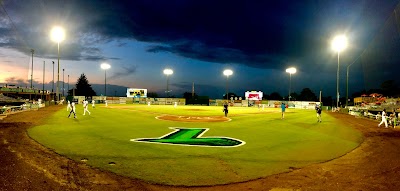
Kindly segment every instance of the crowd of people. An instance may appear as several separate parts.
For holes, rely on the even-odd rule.
[[[400,117],[400,113],[399,112],[397,116],[395,110],[393,110],[391,114],[388,114],[386,111],[386,109],[383,109],[383,111],[378,113],[378,115],[376,115],[376,119],[381,121],[378,125],[379,128],[383,123],[385,126],[385,128],[387,128],[391,127],[396,128],[398,119]]]

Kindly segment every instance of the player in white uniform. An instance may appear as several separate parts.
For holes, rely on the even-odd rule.
[[[382,121],[381,121],[378,126],[379,128],[381,124],[384,123],[385,124],[385,128],[388,128],[388,125],[386,117],[386,109],[383,109],[381,119],[382,117]]]
[[[70,101],[68,99],[67,111],[70,111],[72,109]]]
[[[107,100],[105,100],[105,101],[105,105],[107,108],[108,104]]]
[[[92,100],[92,108],[95,108],[95,102],[96,101]]]
[[[88,112],[90,116],[90,111],[88,109],[88,102],[86,99],[84,102],[83,100],[83,105],[84,111],[83,115],[85,115],[86,112]]]

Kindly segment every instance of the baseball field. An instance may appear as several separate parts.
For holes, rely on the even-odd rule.
[[[124,176],[131,177],[158,184],[194,186],[227,184],[237,182],[242,182],[268,176],[274,174],[286,172],[312,164],[331,160],[339,157],[356,148],[362,141],[363,137],[361,133],[348,127],[329,115],[322,114],[322,123],[317,123],[316,110],[296,109],[286,109],[285,119],[281,119],[281,113],[279,108],[266,108],[262,110],[246,107],[230,107],[228,118],[223,117],[222,107],[210,106],[179,106],[175,108],[171,106],[147,105],[97,105],[95,109],[89,108],[91,115],[83,115],[82,105],[77,105],[77,119],[67,117],[69,112],[65,110],[59,110],[46,120],[45,124],[28,129],[29,136],[45,146],[64,156],[100,169],[107,170]]]

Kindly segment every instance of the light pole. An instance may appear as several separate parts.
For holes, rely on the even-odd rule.
[[[289,94],[288,99],[290,102],[291,94],[290,96],[291,92],[291,75],[295,73],[296,73],[297,69],[296,71],[296,68],[292,67],[288,68],[286,70],[287,74],[288,72],[290,76],[289,81]]]
[[[44,91],[44,86],[45,72],[45,61],[43,61],[43,81],[42,94],[42,99],[43,101]]]
[[[167,84],[166,93],[166,97],[169,97],[169,75],[172,75],[173,74],[173,70],[168,68],[166,70],[165,68],[163,72],[166,76],[167,74]]]
[[[60,42],[61,42],[65,39],[65,35],[64,30],[60,27],[54,27],[51,31],[51,39],[55,42],[57,42],[58,48],[58,64],[57,77],[56,94],[56,100],[59,101],[59,82],[60,64],[60,47],[59,49]]]
[[[229,76],[233,74],[233,71],[229,69],[227,69],[223,71],[223,74],[227,76],[226,87],[226,97],[229,103],[228,94],[228,80]]]
[[[32,62],[31,75],[31,82],[30,87],[32,90],[33,86],[32,84],[33,80],[33,57],[34,51],[35,50],[31,49],[32,57]]]
[[[103,88],[105,88],[104,92],[104,96],[106,96],[106,70],[112,67],[110,66],[112,65],[106,64],[108,63],[104,63],[100,65],[102,66],[101,67],[105,72],[105,85],[104,83],[105,87]]]
[[[68,89],[67,94],[69,90],[69,74],[68,76]]]
[[[34,51],[35,50],[31,49],[32,56],[32,60],[31,75],[31,83],[30,87],[32,90],[33,86],[32,84],[33,80],[33,57]],[[32,95],[30,92],[29,96],[30,94],[30,101],[31,99],[31,95]]]
[[[338,108],[339,100],[339,96],[340,98],[339,91],[339,75],[340,57],[340,52],[344,50],[347,46],[347,40],[346,36],[342,35],[337,35],[332,41],[331,46],[334,51],[337,51],[338,57],[337,55],[338,60],[337,77],[337,87],[336,92],[337,102],[337,106]]]
[[[64,94],[65,90],[64,86],[65,84],[64,77],[64,73],[65,69],[63,69],[63,98],[65,95]]]
[[[53,65],[53,75],[52,88],[52,93],[54,93],[54,61],[52,61]]]

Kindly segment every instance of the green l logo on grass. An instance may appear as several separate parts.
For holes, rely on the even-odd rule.
[[[178,128],[170,128],[175,130],[175,131],[164,136],[159,138],[149,138],[131,139],[131,141],[146,142],[150,143],[171,144],[175,145],[192,146],[196,146],[219,147],[236,147],[245,144],[245,142],[240,140],[226,137],[201,137],[205,132],[209,130],[208,128],[182,128],[176,127]]]

